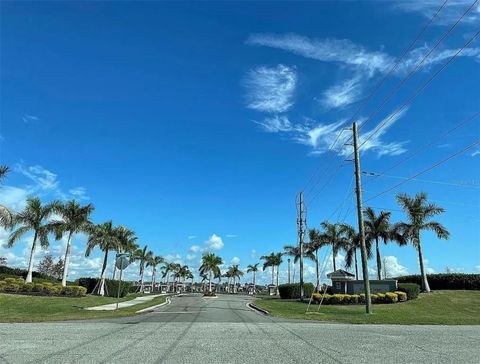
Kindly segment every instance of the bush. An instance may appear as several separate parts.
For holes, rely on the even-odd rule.
[[[365,295],[366,294],[363,293],[359,294],[359,303],[365,303]]]
[[[369,297],[371,297],[371,301],[372,305],[374,303],[379,303],[378,296],[375,294],[373,294]]]
[[[3,292],[10,293],[15,293],[19,291],[20,287],[20,285],[16,283],[6,283],[3,287]]]
[[[480,274],[451,273],[442,273],[438,274],[428,274],[427,277],[429,285],[432,290],[480,290]],[[421,286],[421,275],[409,275],[396,278],[399,283],[415,283]]]
[[[6,284],[6,282],[2,281],[0,281],[0,292],[3,292],[4,290],[4,288]]]
[[[72,297],[76,297],[85,296],[87,293],[87,288],[80,286],[64,286],[66,287],[61,287],[60,293],[63,295]]]
[[[78,285],[86,288],[88,294],[91,294],[99,281],[99,278],[85,277],[87,278],[80,278],[76,281]],[[106,279],[105,282],[106,291],[106,295],[110,297],[117,297],[118,288],[119,280],[114,280]],[[121,288],[120,297],[123,297],[130,293],[131,287],[134,285],[130,282],[126,281],[122,281]]]
[[[377,303],[384,303],[385,301],[385,293],[376,293],[377,299]]]
[[[360,295],[354,294],[355,295],[351,295],[351,303],[354,304],[358,304],[360,301]]]
[[[394,303],[398,302],[398,295],[396,293],[390,292],[386,292],[385,295],[384,302],[387,303]]]
[[[397,294],[398,298],[399,303],[400,302],[404,302],[407,301],[407,294],[404,292],[400,291],[396,291],[393,293]]]
[[[0,266],[0,275],[2,278],[6,276],[13,277],[21,277],[26,278],[28,271],[24,269],[7,267],[8,266]],[[57,279],[48,275],[33,271],[32,273],[32,277],[35,278],[40,278],[52,281],[58,281]]]
[[[415,283],[399,283],[398,286],[397,290],[400,291],[405,292],[408,300],[412,300],[417,298],[420,292],[420,285],[419,285]]]
[[[4,282],[7,284],[17,284],[17,278],[6,278],[5,277]]]
[[[28,293],[32,291],[34,284],[32,283],[25,283],[20,287],[20,291],[26,293]]]
[[[282,299],[291,299],[300,298],[300,284],[296,283],[294,284],[283,284],[278,286],[279,291],[281,300]],[[312,294],[314,290],[314,285],[311,283],[304,283],[304,296],[309,298]]]
[[[44,289],[44,285],[40,283],[34,283],[32,288],[32,292],[42,293]]]

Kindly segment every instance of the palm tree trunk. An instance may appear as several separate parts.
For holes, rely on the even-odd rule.
[[[118,250],[117,253],[115,257],[115,263],[113,269],[112,280],[115,280],[116,273],[116,269],[118,268],[116,268],[118,257],[118,252],[119,254]]]
[[[140,292],[144,293],[144,268],[143,263],[142,263],[140,275],[141,276],[140,279]]]
[[[72,236],[72,232],[69,232],[68,238],[67,241],[65,256],[64,261],[64,265],[62,281],[62,286],[65,287],[66,285],[68,270],[70,256],[71,240]]]
[[[315,253],[316,272],[316,292],[318,292],[320,288],[320,276],[319,267],[318,254],[318,250],[316,250]]]
[[[377,268],[377,272],[378,280],[380,280],[382,279],[381,274],[381,270],[382,266],[380,253],[379,246],[379,242],[377,237],[376,239],[376,252]]]
[[[155,277],[155,266],[152,266],[152,278],[151,280],[152,292],[154,291]]]
[[[209,292],[212,293],[212,282],[211,284],[212,277],[212,273],[210,270],[209,275]]]
[[[274,274],[275,272],[274,267],[272,264],[272,285],[274,285]]]
[[[37,238],[38,235],[36,231],[35,230],[34,238],[32,244],[31,252],[29,260],[29,264],[28,271],[26,279],[26,283],[32,283],[33,264],[35,251]]]
[[[333,252],[333,270],[336,271],[336,254],[337,253]]]
[[[99,294],[99,295],[104,296],[105,294],[105,273],[107,265],[108,258],[108,254],[109,250],[107,249],[105,252],[105,254],[102,268],[100,280],[100,285],[98,290]]]
[[[430,288],[428,283],[427,276],[425,270],[422,251],[420,240],[418,240],[418,246],[417,248],[419,256],[419,260],[421,275],[422,281],[421,279],[422,286],[422,290],[427,293],[431,292],[430,291]]]
[[[360,279],[359,278],[358,271],[357,256],[357,249],[355,249],[354,254],[355,268],[356,280]]]
[[[279,266],[277,266],[276,282],[276,294],[278,297],[279,293],[279,289],[278,287],[279,279]]]
[[[254,285],[253,289],[253,293],[255,296],[256,288],[256,273],[254,270],[253,275],[253,285]]]

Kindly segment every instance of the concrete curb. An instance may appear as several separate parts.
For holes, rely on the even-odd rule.
[[[161,307],[165,305],[169,305],[171,303],[171,299],[168,297],[166,297],[166,301],[160,304],[153,306],[142,309],[135,312],[136,314],[141,313],[151,312],[157,308]]]
[[[252,303],[247,303],[246,306],[251,309],[255,311],[259,312],[265,315],[269,315],[269,311],[266,310]]]

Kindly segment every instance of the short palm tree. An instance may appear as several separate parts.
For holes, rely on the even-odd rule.
[[[255,294],[256,290],[256,273],[258,270],[259,263],[255,263],[255,264],[247,266],[247,273],[252,273],[253,275],[253,294]]]
[[[104,258],[101,271],[99,284],[98,284],[93,293],[97,293],[103,297],[105,294],[105,277],[108,260],[108,256],[109,252],[118,250],[119,240],[116,231],[111,221],[108,221],[102,224],[94,225],[89,228],[89,235],[85,255],[88,258],[95,247],[99,247],[104,253]]]
[[[137,249],[132,256],[132,260],[133,260],[139,261],[139,265],[140,285],[140,292],[144,292],[144,276],[145,266],[147,262],[151,259],[153,255],[153,251],[147,251],[148,247],[146,244],[143,249]]]
[[[47,222],[49,218],[59,206],[59,202],[55,201],[43,206],[39,198],[35,197],[31,197],[27,199],[25,209],[21,212],[13,216],[12,224],[15,226],[20,225],[9,237],[7,244],[8,247],[12,247],[23,235],[30,231],[33,231],[34,235],[32,244],[26,281],[28,283],[32,283],[32,276],[34,261],[34,256],[37,242],[40,242],[41,247],[45,249],[49,246],[48,235],[53,229],[51,222]]]
[[[343,232],[339,224],[333,224],[326,221],[321,223],[321,227],[324,231],[322,234],[325,240],[328,244],[332,246],[333,268],[334,272],[337,270],[336,265],[336,258],[340,250],[345,248],[344,247],[345,240],[343,236]]]
[[[71,241],[74,234],[83,233],[88,233],[92,223],[90,220],[90,216],[95,208],[90,204],[81,207],[75,200],[72,200],[57,207],[56,213],[58,213],[61,219],[53,221],[52,225],[55,232],[55,237],[57,241],[63,238],[64,234],[67,234],[67,238],[63,272],[62,277],[62,286],[66,287],[70,257]]]
[[[230,269],[230,274],[233,280],[233,293],[236,293],[236,278],[240,279],[244,274],[242,270],[239,269],[239,265],[232,265]]]
[[[10,228],[12,224],[13,220],[13,216],[12,214],[8,208],[0,204],[0,227],[6,228]],[[3,166],[0,166],[0,181],[1,183],[9,171],[9,167],[5,165],[1,165]]]
[[[346,252],[345,261],[345,266],[348,270],[354,266],[356,280],[360,279],[359,278],[358,265],[357,254],[357,250],[361,247],[360,238],[355,228],[350,225],[346,224],[341,224],[340,227],[342,231],[344,237],[344,241],[343,246]],[[372,256],[371,245],[371,241],[366,240],[366,247],[367,259],[370,259]]]
[[[157,266],[163,263],[164,262],[164,258],[160,256],[154,256],[152,255],[147,261],[146,266],[152,268],[152,276],[151,280],[152,292],[154,291],[156,282],[156,274]]]
[[[166,278],[166,280],[167,288],[169,292],[171,291],[169,281],[170,274],[174,273],[174,270],[176,266],[174,263],[169,263],[165,262],[163,267],[162,268],[162,278]]]
[[[328,244],[328,242],[322,234],[316,229],[310,229],[309,232],[309,242],[306,246],[307,257],[314,260],[316,267],[316,291],[320,291],[320,275],[318,254],[320,249],[324,246]]]
[[[284,248],[284,255],[290,256],[294,258],[294,266],[293,279],[295,279],[295,265],[300,259],[300,248],[297,244],[296,246],[290,245],[285,245]],[[315,261],[315,256],[313,252],[306,246],[304,246],[303,257]]]
[[[279,282],[279,268],[282,262],[283,262],[282,258],[283,254],[280,252],[278,253],[274,253],[273,258],[273,263],[276,268],[276,294],[279,295],[279,290],[278,286]]]
[[[364,211],[365,241],[370,243],[375,242],[376,255],[377,275],[378,280],[382,279],[381,275],[382,269],[382,262],[379,245],[379,241],[382,240],[386,244],[387,244],[391,236],[390,218],[391,214],[390,212],[382,211],[377,215],[374,210],[370,206]]]
[[[221,275],[220,267],[219,266],[223,264],[222,258],[218,256],[213,253],[204,253],[202,257],[202,263],[199,269],[200,275],[208,275],[209,285],[209,292],[212,293],[212,276],[218,279]]]
[[[420,235],[422,231],[433,231],[439,239],[448,239],[450,234],[448,230],[440,223],[435,221],[431,221],[432,217],[445,212],[445,209],[440,207],[433,203],[429,203],[427,193],[421,192],[415,195],[415,197],[411,197],[406,194],[397,194],[397,201],[404,211],[407,216],[408,222],[400,222],[395,225],[397,231],[403,235],[406,241],[410,241],[416,249],[418,253],[420,269],[422,281],[422,290],[425,292],[430,292],[430,288],[428,282],[424,264]]]
[[[274,285],[275,265],[275,253],[273,252],[269,255],[261,256],[260,259],[264,260],[263,269],[264,272],[268,267],[271,267],[272,273],[272,286]]]

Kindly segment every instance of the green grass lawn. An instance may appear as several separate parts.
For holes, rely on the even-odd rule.
[[[322,305],[318,314],[317,311],[318,306],[312,304],[309,311],[315,313],[305,313],[307,304],[291,300],[284,300],[273,298],[255,300],[255,304],[269,311],[271,315],[288,318],[363,324],[367,323],[376,324],[420,324],[465,325],[469,324],[480,325],[480,291],[444,291],[433,292],[429,294],[422,294],[415,300],[393,304],[379,304],[373,305],[373,314],[366,316],[364,305]]]
[[[116,311],[91,311],[83,310],[84,307],[90,307],[117,302],[115,297],[102,297],[89,295],[80,298],[68,297],[54,297],[36,296],[5,294],[0,294],[0,322],[34,322],[43,321],[72,320],[127,316],[134,315],[136,311],[148,307],[162,303],[166,300],[164,296],[155,298],[153,300]],[[122,301],[130,300],[142,294],[133,294],[120,299]]]

